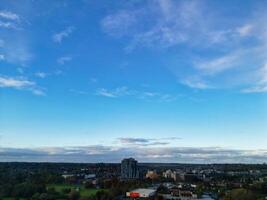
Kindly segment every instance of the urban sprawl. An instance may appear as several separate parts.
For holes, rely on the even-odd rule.
[[[183,164],[161,163],[139,163],[133,158],[125,158],[119,164],[115,163],[80,164],[74,163],[0,163],[0,199],[5,200],[52,200],[56,199],[67,200],[121,200],[138,199],[161,200],[189,200],[194,199],[213,200],[262,200],[267,199],[267,164],[261,164],[254,165],[246,164]]]

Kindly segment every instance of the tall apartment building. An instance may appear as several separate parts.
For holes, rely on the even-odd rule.
[[[126,158],[128,159],[123,159],[121,162],[121,178],[124,179],[135,179],[139,178],[139,173],[137,163],[138,163],[135,159],[131,158]]]

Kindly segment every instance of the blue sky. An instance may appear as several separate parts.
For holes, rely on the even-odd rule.
[[[211,1],[173,0],[123,1],[94,1],[88,0],[62,1],[27,0],[23,2],[5,0],[0,2],[0,161],[11,161],[118,162],[122,157],[133,156],[141,161],[162,162],[267,162],[267,123],[267,26],[266,1]]]

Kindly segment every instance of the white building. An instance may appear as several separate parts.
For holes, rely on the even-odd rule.
[[[150,189],[138,188],[140,189],[133,190],[129,192],[126,193],[126,196],[132,198],[146,198],[153,197],[155,195],[156,191],[155,189]]]

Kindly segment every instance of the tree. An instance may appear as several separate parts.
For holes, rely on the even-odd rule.
[[[158,193],[165,194],[169,194],[170,192],[168,188],[162,185],[160,185],[157,190]]]
[[[229,193],[226,195],[225,200],[254,200],[256,199],[256,195],[251,192],[250,190],[242,189],[235,189],[233,190]]]
[[[161,196],[157,195],[155,198],[155,200],[164,200],[163,196]]]
[[[88,181],[86,182],[85,182],[84,186],[86,189],[95,188],[93,184],[91,184],[93,183]]]
[[[96,200],[107,200],[111,199],[108,193],[109,192],[101,191],[103,190],[99,191],[96,193]]]
[[[80,196],[79,192],[78,192],[74,190],[72,190],[69,194],[69,199],[72,200],[78,200]]]

